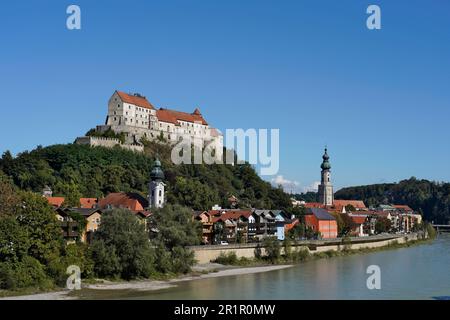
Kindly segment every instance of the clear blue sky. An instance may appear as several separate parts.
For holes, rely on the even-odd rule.
[[[208,121],[219,128],[281,128],[281,164],[280,173],[285,179],[298,182],[299,190],[319,180],[321,157],[325,143],[329,146],[334,184],[338,188],[345,186],[395,181],[413,176],[435,180],[450,180],[449,160],[450,156],[450,1],[263,1],[259,0],[195,1],[80,1],[18,1],[0,3],[0,88],[1,92],[0,153],[10,149],[13,153],[31,149],[40,144],[69,143],[95,125],[104,123],[108,99],[115,89],[143,93],[154,105],[191,111],[198,105]],[[379,4],[382,11],[382,30],[372,32],[366,28],[366,9],[369,4]],[[66,7],[72,3],[80,6],[82,11],[82,31],[66,30]]]

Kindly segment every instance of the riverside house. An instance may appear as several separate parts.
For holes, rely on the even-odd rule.
[[[203,227],[202,244],[217,244],[223,241],[230,243],[239,243],[257,242],[266,237],[275,237],[279,240],[284,240],[286,231],[285,225],[292,222],[292,217],[288,217],[282,210],[234,209],[223,209],[215,206],[212,210],[194,212],[193,219],[201,222]]]
[[[100,226],[101,220],[102,211],[100,209],[78,208],[57,208],[56,211],[56,216],[60,224],[62,231],[64,239],[68,242],[74,242],[78,239],[84,243],[91,243],[94,234]],[[79,223],[72,218],[77,215],[83,217],[86,221],[85,229],[81,230],[79,228]]]
[[[306,210],[305,221],[306,225],[312,229],[313,231],[318,232],[323,239],[330,239],[337,238],[338,232],[336,219],[324,209],[320,208],[308,208]]]

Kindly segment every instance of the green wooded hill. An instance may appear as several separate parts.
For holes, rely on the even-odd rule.
[[[375,206],[379,204],[401,204],[410,206],[413,209],[422,212],[427,221],[433,221],[436,223],[450,223],[450,183],[443,183],[417,179],[413,177],[396,183],[370,185],[344,188],[335,193],[335,199],[363,200],[367,206]]]
[[[0,160],[0,171],[12,178],[13,182],[21,189],[40,193],[46,185],[51,187],[55,196],[64,196],[69,205],[75,205],[80,197],[101,197],[113,192],[138,192],[145,196],[148,194],[149,175],[152,167],[155,155],[159,155],[166,177],[167,199],[169,203],[187,206],[196,210],[210,209],[215,203],[228,208],[227,198],[234,194],[240,201],[240,207],[252,207],[272,209],[286,209],[291,206],[289,196],[278,188],[273,188],[270,184],[259,177],[251,165],[174,165],[170,159],[170,148],[166,145],[156,142],[146,142],[145,154],[140,154],[117,147],[112,149],[71,144],[39,147],[34,150],[21,153],[14,157],[7,151]]]

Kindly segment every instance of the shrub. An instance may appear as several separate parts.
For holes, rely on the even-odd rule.
[[[79,267],[81,271],[81,278],[89,278],[93,276],[94,267],[94,263],[89,254],[88,247],[84,244],[78,243],[80,244],[70,244],[62,249],[62,255],[54,258],[49,263],[47,267],[47,272],[54,280],[57,285],[61,286],[65,286],[68,275],[67,272],[67,268],[72,265],[75,265]]]
[[[53,283],[50,278],[47,277],[43,265],[37,260],[29,256],[25,256],[22,261],[13,263],[0,263],[0,288],[12,290],[30,287],[37,288],[43,290],[53,288]]]
[[[273,237],[266,237],[263,241],[263,246],[265,249],[266,253],[266,257],[270,262],[274,264],[275,263],[280,259],[281,255],[281,247],[279,242],[277,238]]]
[[[237,253],[233,251],[227,253],[221,252],[221,253],[218,258],[217,258],[213,261],[216,263],[227,265],[235,265],[237,264],[239,260],[236,254]]]
[[[311,257],[311,255],[308,249],[306,248],[301,248],[294,250],[294,252],[292,254],[292,261],[300,262],[301,261],[305,261]]]

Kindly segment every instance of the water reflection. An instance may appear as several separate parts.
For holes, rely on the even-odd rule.
[[[104,298],[107,294],[109,298],[150,299],[169,299],[182,300],[186,299],[249,300],[267,299],[272,300],[309,299],[431,299],[435,297],[450,296],[450,235],[442,235],[432,243],[400,249],[383,251],[375,253],[333,258],[306,262],[291,268],[264,273],[205,279],[181,283],[175,288],[167,289],[155,292],[120,292],[96,293],[96,298]],[[366,281],[368,276],[366,270],[369,265],[378,265],[381,269],[382,290],[367,290]]]

